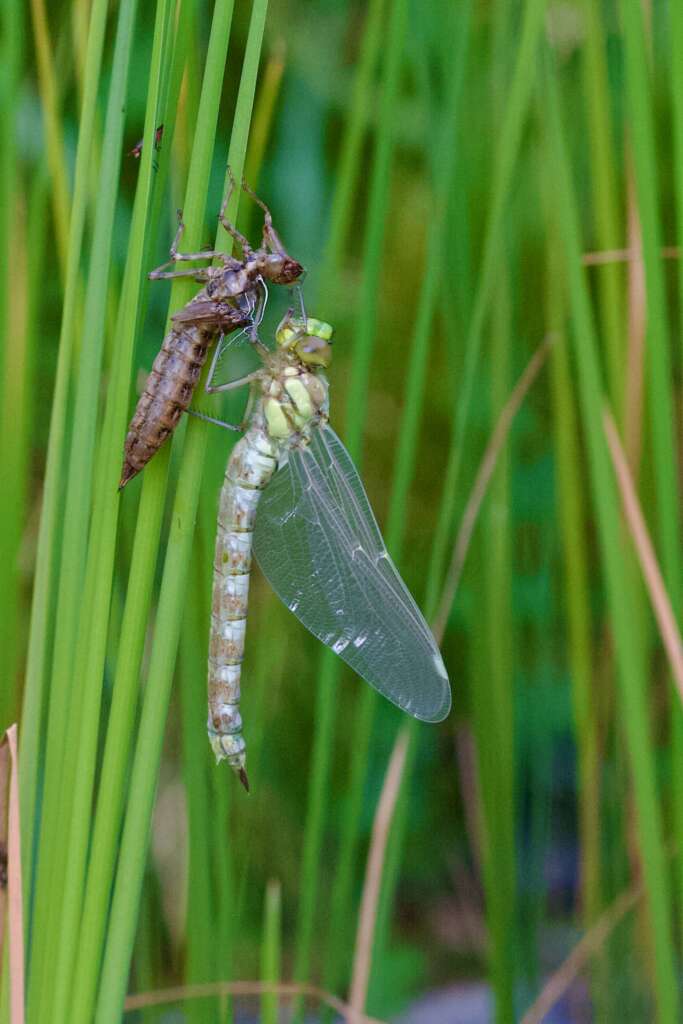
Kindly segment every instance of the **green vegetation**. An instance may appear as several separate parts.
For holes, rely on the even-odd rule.
[[[295,1014],[334,1018],[326,992],[384,1020],[441,986],[477,982],[490,987],[498,1022],[519,1020],[584,935],[587,949],[571,991],[599,1021],[679,1020],[683,888],[683,715],[605,441],[604,413],[615,418],[676,620],[681,620],[681,368],[683,188],[683,17],[678,6],[614,0],[453,2],[203,0],[8,2],[1,16],[0,273],[0,589],[1,727],[18,720],[28,1024],[115,1024],[129,992],[141,995],[126,1020],[238,1021],[243,998],[263,1022],[276,1022],[287,983]],[[454,711],[438,728],[408,721],[313,639],[254,574],[244,673],[243,712],[252,792],[244,794],[226,766],[214,766],[205,734],[205,679],[216,500],[233,435],[192,417],[120,496],[117,489],[127,422],[170,317],[197,289],[191,280],[149,284],[146,272],[164,261],[182,207],[187,251],[228,244],[216,222],[229,164],[266,198],[288,251],[306,265],[307,310],[336,325],[331,419],[359,466],[392,554],[438,635],[453,684]],[[460,575],[459,533],[487,446],[523,372],[545,341],[549,353],[501,442]],[[227,212],[258,243],[261,211],[234,193]],[[198,401],[212,415],[239,420],[246,395]],[[266,341],[289,298],[274,286],[263,332]],[[0,1023],[9,1022],[11,974],[4,956]],[[387,843],[379,876],[366,875],[373,841]],[[174,987],[173,999],[157,1008],[143,994]],[[381,796],[394,809],[386,836],[378,810]],[[395,789],[384,789],[389,767],[403,764]],[[234,347],[235,374],[249,354]]]

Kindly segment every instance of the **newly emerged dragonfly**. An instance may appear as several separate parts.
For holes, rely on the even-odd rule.
[[[225,387],[250,382],[252,389],[248,427],[229,458],[220,497],[215,555],[208,680],[210,743],[218,761],[226,759],[248,789],[239,701],[252,552],[276,593],[303,624],[385,697],[419,720],[439,723],[449,713],[451,698],[447,672],[431,631],[388,554],[358,474],[345,448],[328,423],[328,386],[323,370],[330,363],[332,326],[312,318],[294,317],[290,311],[277,329],[274,352],[259,344],[264,368]]]
[[[124,460],[119,489],[140,472],[168,438],[189,406],[210,346],[217,339],[239,328],[255,330],[262,316],[267,294],[267,283],[290,285],[300,278],[304,270],[301,264],[287,254],[273,225],[269,209],[243,182],[242,187],[264,211],[264,224],[261,248],[253,250],[247,240],[225,216],[226,206],[236,184],[231,175],[231,183],[219,215],[220,223],[242,249],[241,261],[222,251],[178,252],[178,246],[184,226],[180,217],[177,233],[170,251],[171,260],[149,274],[151,280],[190,277],[206,285],[196,296],[172,317],[172,325],[156,358],[128,429],[124,450]],[[220,266],[168,270],[167,267],[183,262],[218,259]]]

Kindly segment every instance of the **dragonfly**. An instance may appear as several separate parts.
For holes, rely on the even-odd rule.
[[[217,340],[241,328],[244,336],[253,341],[267,301],[267,283],[290,285],[298,281],[304,273],[304,267],[287,253],[273,225],[271,211],[243,180],[242,188],[265,212],[261,247],[253,250],[248,241],[226,217],[225,212],[236,183],[229,169],[230,185],[219,214],[220,223],[241,248],[242,260],[218,249],[184,254],[178,248],[184,229],[181,211],[175,238],[170,250],[171,259],[148,274],[150,280],[190,277],[205,286],[184,307],[173,315],[170,328],[155,359],[129,426],[124,446],[124,460],[119,486],[119,491],[140,472],[172,434],[182,415],[189,407],[210,347]],[[176,263],[218,259],[219,266],[167,270]],[[214,390],[208,379],[205,390],[210,393]]]
[[[324,370],[330,364],[333,329],[328,323],[289,311],[276,331],[274,351],[259,343],[262,368],[224,387],[251,384],[245,432],[229,456],[219,500],[214,568],[208,672],[208,736],[218,762],[226,760],[248,790],[245,742],[240,711],[240,693],[252,555],[278,596],[309,630],[382,695],[416,719],[436,724],[448,715],[452,699],[447,671],[432,633],[388,553],[358,473],[348,452],[329,424],[329,389]]]

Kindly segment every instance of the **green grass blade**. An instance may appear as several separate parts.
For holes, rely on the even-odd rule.
[[[345,443],[355,462],[359,461],[364,423],[366,418],[368,379],[376,331],[378,286],[381,276],[383,247],[389,203],[391,164],[395,137],[397,104],[407,13],[405,0],[394,0],[387,32],[380,115],[375,155],[371,174],[368,222],[363,252],[363,279],[360,298],[360,315],[354,338],[351,375],[347,400]],[[325,650],[322,655],[315,715],[315,728],[300,880],[301,893],[297,926],[294,978],[298,981],[308,980],[315,915],[319,898],[320,858],[335,720],[336,686],[339,675],[339,662],[332,652]]]
[[[605,36],[600,5],[584,0],[582,5],[586,26],[586,42],[583,62],[585,103],[594,197],[595,244],[597,249],[618,249],[623,242],[619,211],[618,178],[615,163],[615,140],[610,118],[610,102]],[[615,410],[620,411],[623,402],[625,354],[624,335],[623,268],[615,261],[597,270],[601,322],[605,343],[605,358],[610,397]]]
[[[330,216],[330,226],[322,263],[320,294],[325,298],[332,291],[338,270],[354,207],[355,194],[362,163],[361,147],[370,116],[373,99],[372,86],[383,41],[385,0],[370,0],[367,10],[360,57],[355,75],[349,113],[338,163],[335,191]]]
[[[602,429],[603,393],[592,312],[581,262],[582,247],[574,194],[565,148],[554,74],[549,70],[544,79],[545,116],[549,135],[549,164],[552,168],[556,191],[556,210],[566,263],[582,422],[587,442],[593,499],[597,515],[602,562],[614,631],[616,656],[624,729],[633,777],[638,836],[654,946],[655,994],[661,1020],[676,1020],[678,999],[673,959],[671,905],[663,843],[661,812],[658,802],[652,744],[649,739],[642,634],[635,626],[632,577],[626,570],[620,547],[620,519],[618,499]]]
[[[84,312],[83,337],[75,400],[57,604],[51,695],[46,748],[46,775],[42,829],[46,838],[56,836],[60,821],[71,821],[71,800],[73,795],[69,775],[64,775],[64,759],[72,718],[72,694],[75,686],[74,655],[78,633],[84,627],[82,602],[86,543],[89,527],[93,464],[104,331],[101,313],[106,301],[124,119],[125,99],[137,0],[127,0],[120,7],[108,104],[100,181],[100,200],[95,221]],[[34,961],[28,998],[39,1006],[52,997],[55,957],[46,950],[55,948],[60,930],[58,910],[62,894],[65,847],[61,843],[42,842],[36,884]],[[85,605],[86,618],[91,608]]]
[[[651,73],[642,11],[634,5],[621,2],[624,39],[628,127],[632,146],[638,209],[641,227],[647,299],[646,376],[649,400],[647,412],[650,430],[654,482],[656,525],[655,536],[664,579],[675,611],[680,614],[683,595],[683,550],[681,546],[681,498],[678,472],[680,449],[672,381],[671,334],[667,307],[666,284],[661,254],[662,238],[659,210],[658,163],[656,152]],[[673,743],[673,782],[674,820],[677,844],[683,843],[683,712],[677,695],[672,689]],[[683,926],[683,868],[679,867],[677,893],[679,924]]]
[[[96,105],[107,8],[106,0],[94,0],[87,52],[84,97],[81,110],[67,261],[67,270],[57,366],[51,414],[42,509],[38,538],[22,721],[21,746],[21,797],[25,892],[30,893],[33,873],[33,852],[36,829],[36,806],[40,773],[45,760],[41,755],[43,711],[47,703],[46,692],[47,660],[52,631],[53,600],[57,554],[56,545],[60,527],[59,518],[65,444],[68,391],[76,329],[75,317],[80,279],[79,266],[88,195],[89,160],[93,143]]]
[[[52,202],[58,263],[61,276],[65,278],[68,245],[70,202],[67,170],[63,143],[64,128],[59,115],[58,93],[55,68],[50,46],[48,26],[44,0],[32,0],[31,7],[34,41],[39,77],[41,104],[45,125],[46,151],[52,189]]]
[[[267,883],[264,910],[263,933],[261,948],[261,981],[266,984],[277,984],[281,978],[281,887],[278,881],[272,880]],[[260,1024],[278,1024],[279,1017],[278,1008],[278,995],[272,994],[262,994]]]
[[[459,37],[455,64],[445,105],[443,137],[435,148],[441,162],[435,192],[435,215],[431,223],[426,264],[418,304],[406,376],[406,389],[395,459],[386,535],[387,549],[400,566],[402,558],[406,524],[405,510],[418,455],[420,419],[424,402],[433,325],[447,243],[447,219],[443,214],[455,179],[457,147],[453,135],[457,124],[470,30],[469,18],[472,6],[468,3],[460,13]],[[357,854],[363,795],[367,778],[369,749],[377,696],[368,686],[362,690],[354,724],[354,742],[341,844],[331,902],[330,939],[324,987],[333,991],[339,987],[348,960],[352,905],[353,871]]]
[[[164,730],[164,725],[180,630],[206,442],[206,424],[197,419],[188,424],[185,449],[174,505],[168,550],[164,569],[156,628],[131,780],[130,794],[125,821],[96,1015],[97,1024],[118,1021],[125,991],[137,916],[136,910],[147,851],[147,842],[140,839],[148,836]],[[265,0],[255,0],[244,60],[229,157],[236,175],[240,176],[243,165],[267,7]],[[207,58],[205,85],[217,104],[220,94],[231,12],[217,7]]]
[[[674,607],[680,607],[683,584],[683,553],[680,542],[680,497],[677,479],[677,453],[672,386],[672,369],[670,349],[670,333],[663,265],[661,257],[662,237],[658,206],[657,162],[648,61],[642,10],[627,2],[621,5],[624,29],[626,81],[639,213],[640,217],[647,292],[647,374],[650,402],[648,409],[652,434],[652,454],[657,503],[657,527],[662,567]]]
[[[568,347],[565,337],[565,297],[558,251],[559,243],[551,223],[554,198],[550,188],[546,187],[546,204],[548,211],[548,325],[558,335],[551,356],[552,393],[554,412],[555,446],[557,454],[557,511],[563,555],[564,586],[563,590],[567,617],[567,632],[578,759],[579,824],[581,867],[581,908],[584,927],[589,927],[596,919],[601,908],[600,865],[600,816],[599,741],[597,727],[597,709],[593,694],[589,576],[589,555],[582,511],[586,499],[581,471],[581,455],[575,401],[572,391]],[[543,180],[549,185],[545,171],[541,169]]]
[[[180,647],[179,671],[182,724],[183,772],[188,808],[188,849],[186,934],[187,938],[184,976],[187,985],[215,980],[226,976],[227,964],[223,964],[221,974],[215,975],[214,951],[218,943],[216,904],[212,874],[212,846],[213,836],[211,775],[214,769],[204,729],[206,686],[204,675],[198,668],[206,661],[207,623],[209,619],[210,576],[207,580],[207,566],[195,544],[190,585],[190,598],[184,618]],[[191,1001],[187,1008],[187,1018],[190,1024],[206,1024],[219,1019],[216,1000]],[[221,772],[221,782],[225,785],[231,781]],[[231,893],[233,906],[236,894]]]
[[[435,609],[442,578],[449,539],[453,532],[458,480],[466,430],[470,414],[485,322],[492,296],[503,245],[502,222],[512,183],[512,177],[519,150],[522,130],[527,115],[535,74],[535,57],[543,28],[546,0],[531,0],[525,5],[518,50],[507,104],[494,160],[494,176],[481,265],[473,311],[466,338],[462,387],[459,393],[452,438],[432,556],[434,567],[429,569],[430,586],[425,604],[428,610]]]
[[[0,699],[0,721],[4,727],[17,719],[19,707],[18,687],[25,640],[23,583],[21,565],[21,547],[28,517],[28,490],[32,431],[35,425],[34,390],[36,362],[41,336],[38,328],[47,242],[47,180],[45,174],[37,172],[26,197],[28,201],[28,230],[24,233],[20,217],[25,211],[25,199],[16,187],[17,208],[12,232],[14,261],[8,275],[11,286],[9,309],[14,332],[4,353],[0,401],[0,462],[5,493],[13,499],[3,502],[0,511],[0,649],[3,653],[5,682]]]
[[[166,485],[169,452],[167,447],[159,453],[145,472],[120,639],[100,788],[107,798],[98,804],[81,929],[79,962],[83,965],[76,976],[72,1010],[74,1022],[90,1022],[92,1014],[119,836],[138,696],[138,684],[160,535]],[[206,146],[206,139],[215,133],[218,99],[215,90],[210,91],[197,119],[197,133],[202,145],[195,148],[183,207],[192,217],[187,226],[191,244],[198,245],[210,167],[211,149]],[[166,144],[161,154],[160,179],[168,165],[175,113],[185,61],[188,34],[187,24],[193,5],[185,1],[180,7],[168,91],[168,106],[164,119]],[[174,310],[188,297],[188,284],[174,281],[169,309]]]
[[[93,521],[85,578],[85,591],[92,594],[88,628],[81,628],[75,655],[76,677],[84,682],[84,695],[76,714],[75,741],[67,750],[64,776],[66,789],[72,794],[68,840],[64,845],[67,864],[63,885],[59,950],[55,960],[55,984],[50,996],[52,1021],[72,1020],[70,988],[74,968],[85,883],[86,854],[90,840],[90,808],[92,804],[106,647],[113,579],[119,505],[112,497],[116,493],[121,461],[121,439],[126,427],[130,373],[140,304],[148,213],[154,180],[153,171],[154,147],[150,145],[143,149],[118,316],[111,379],[101,440],[99,485],[94,496]],[[151,139],[159,119],[159,96],[170,0],[157,5],[145,129],[146,138]]]
[[[1,36],[0,47],[0,100],[4,114],[0,138],[0,168],[3,186],[0,198],[0,365],[2,373],[0,428],[0,453],[3,469],[7,467],[6,494],[12,495],[17,487],[17,505],[10,501],[0,512],[0,648],[6,655],[4,685],[0,694],[0,727],[3,731],[17,719],[18,705],[19,624],[18,605],[19,596],[18,551],[22,526],[21,515],[25,510],[25,467],[21,464],[25,451],[25,439],[16,433],[13,416],[19,415],[19,427],[26,397],[23,393],[24,370],[21,365],[28,356],[29,331],[29,307],[36,302],[25,289],[28,267],[38,262],[27,249],[23,225],[26,202],[32,192],[23,186],[17,143],[23,66],[25,51],[23,9],[20,3],[6,3],[0,13]]]
[[[453,530],[458,481],[466,427],[469,419],[484,326],[500,259],[504,249],[504,216],[512,181],[512,174],[520,145],[522,126],[527,115],[535,73],[534,54],[538,46],[543,25],[544,2],[526,4],[508,99],[494,163],[493,198],[488,216],[481,269],[471,318],[466,337],[462,387],[454,413],[452,437],[442,496],[427,576],[425,609],[429,620],[433,617],[437,605],[449,535]],[[409,723],[410,737],[401,793],[396,810],[392,835],[389,843],[377,922],[373,962],[381,964],[387,940],[390,915],[394,900],[408,815],[407,784],[414,764],[417,729],[414,723]]]

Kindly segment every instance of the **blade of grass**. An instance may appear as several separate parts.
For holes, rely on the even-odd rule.
[[[187,797],[190,859],[185,978],[188,984],[230,975],[232,963],[232,942],[238,933],[237,911],[238,899],[235,885],[232,847],[242,847],[233,813],[234,789],[212,762],[204,731],[206,684],[205,675],[197,672],[197,665],[205,664],[216,514],[216,491],[205,487],[200,501],[193,571],[194,605],[187,610],[181,643],[181,684],[183,716],[183,742]],[[245,178],[256,189],[284,67],[282,56],[278,55],[267,63],[254,107],[247,154]],[[250,672],[243,717],[250,722],[249,751],[249,775],[253,790],[257,791],[259,735],[263,728],[263,713],[270,703],[262,698],[249,707],[248,698],[260,682],[266,683],[263,663],[256,662]],[[225,446],[217,446],[207,454],[206,472],[211,474],[215,466],[222,474],[225,457]],[[243,413],[236,407],[226,409],[227,421],[237,420]],[[196,1019],[205,1021],[209,1008],[197,1008]],[[249,810],[254,810],[252,797],[249,802]],[[256,204],[249,204],[252,213]]]
[[[22,348],[26,344],[25,323],[16,324],[14,316],[27,317],[28,294],[24,303],[20,301],[22,286],[16,279],[21,264],[27,265],[25,241],[17,236],[24,213],[25,196],[17,146],[25,54],[24,25],[21,4],[3,5],[0,15],[2,30],[0,45],[0,100],[4,114],[0,137],[0,171],[2,175],[2,193],[0,197],[0,368],[2,372],[3,417],[7,417],[14,400],[10,387],[19,383],[15,378]],[[0,694],[0,729],[4,729],[16,720],[18,697],[17,656],[17,551],[15,546],[18,539],[17,509],[3,508],[0,512],[2,562],[0,566],[0,614],[0,640],[7,655],[5,683]],[[12,424],[6,419],[1,425],[0,441],[3,466],[7,465],[10,473],[22,472],[17,460],[21,453],[21,443],[13,450],[15,438]],[[20,479],[10,476],[6,486],[21,485]],[[14,336],[18,325],[21,329],[19,342]],[[14,354],[15,345],[20,351]]]
[[[383,247],[389,203],[392,158],[397,120],[397,104],[407,12],[405,0],[394,0],[387,29],[379,123],[375,153],[371,173],[367,228],[363,248],[363,278],[360,297],[360,316],[354,336],[351,377],[347,399],[345,443],[354,461],[358,462],[367,410],[368,378],[376,332],[378,288],[382,270]],[[325,650],[321,657],[315,716],[315,726],[300,878],[300,899],[297,923],[294,977],[299,983],[308,979],[316,910],[319,904],[319,888],[321,853],[336,710],[336,687],[341,664],[332,652]],[[301,1019],[300,1007],[297,1016]]]
[[[339,157],[335,191],[333,196],[328,237],[323,257],[319,293],[325,300],[332,293],[355,204],[356,189],[362,164],[361,149],[373,102],[372,82],[376,72],[383,41],[385,0],[371,0],[368,4],[359,60],[354,82],[348,117]]]
[[[74,658],[79,629],[83,632],[91,607],[82,605],[86,549],[92,492],[93,463],[104,330],[101,313],[106,301],[124,121],[125,99],[137,4],[137,0],[125,0],[120,6],[107,110],[99,189],[100,197],[95,221],[84,312],[83,337],[75,400],[59,578],[51,692],[46,745],[44,807],[36,882],[35,931],[29,987],[29,1006],[39,1013],[53,995],[55,958],[52,952],[60,941],[59,908],[63,891],[65,845],[54,841],[60,822],[71,821],[72,786],[64,764],[73,712],[72,695],[75,687]]]
[[[668,590],[676,615],[680,614],[683,594],[683,551],[681,547],[680,493],[677,466],[680,452],[674,407],[670,337],[665,278],[661,258],[662,236],[658,205],[658,180],[650,64],[643,14],[640,6],[621,2],[620,9],[623,31],[628,127],[632,143],[638,210],[640,218],[647,298],[647,344],[645,373],[649,399],[647,412],[650,432],[656,507],[656,540]],[[683,845],[683,710],[673,697],[673,740],[673,803],[675,832],[679,845]],[[677,899],[679,930],[683,928],[683,869],[679,859],[677,877]]]
[[[65,453],[67,404],[76,329],[75,315],[80,279],[80,258],[88,195],[89,160],[93,141],[97,96],[107,8],[106,0],[95,0],[92,11],[87,53],[84,97],[81,110],[67,259],[67,270],[57,366],[51,414],[42,508],[37,548],[22,721],[21,748],[21,775],[23,822],[24,879],[27,895],[32,892],[34,841],[37,833],[36,810],[39,781],[46,759],[41,755],[43,711],[47,704],[46,683],[48,653],[52,636],[53,600],[57,559],[56,543],[59,535],[62,482],[61,477]]]
[[[614,135],[610,119],[610,102],[605,35],[600,5],[584,0],[582,10],[585,19],[586,39],[583,60],[583,84],[591,166],[592,190],[594,201],[595,240],[597,248],[607,250],[618,247],[621,242]],[[622,408],[624,393],[624,374],[623,271],[616,263],[609,263],[601,270],[597,280],[600,308],[600,318],[605,340],[605,353],[610,399],[617,412]]]
[[[585,499],[581,468],[581,455],[575,401],[572,392],[568,353],[564,333],[566,297],[556,232],[552,227],[554,195],[550,187],[546,187],[548,284],[547,295],[549,326],[559,334],[551,359],[553,411],[557,468],[556,502],[562,552],[563,595],[567,618],[567,636],[578,766],[578,777],[581,916],[585,927],[589,927],[598,916],[601,906],[600,853],[600,808],[602,793],[600,782],[600,755],[598,731],[598,709],[593,694],[593,679],[587,537],[582,515]],[[601,1006],[600,973],[594,989],[597,1006]],[[544,165],[540,170],[546,183],[547,179]]]
[[[663,578],[646,525],[626,458],[613,419],[606,409],[603,416],[604,427],[628,525],[639,560],[670,667],[680,700],[683,701],[683,648],[679,631]]]
[[[24,58],[24,25],[20,4],[5,4],[0,12],[2,31],[0,50],[2,57],[2,74],[0,81],[3,109],[7,115],[3,118],[2,141],[0,148],[0,167],[2,171],[3,190],[0,199],[0,238],[2,242],[0,253],[0,326],[2,346],[0,350],[4,354],[11,341],[11,323],[9,317],[10,268],[12,263],[13,221],[16,211],[16,189],[18,181],[17,132],[17,115]]]
[[[527,115],[535,73],[535,56],[543,28],[545,0],[531,0],[525,5],[519,44],[507,103],[494,159],[494,177],[477,290],[465,344],[463,378],[453,425],[453,431],[428,577],[430,582],[426,598],[426,608],[433,611],[436,606],[449,540],[453,527],[458,481],[466,428],[470,414],[485,322],[491,300],[503,244],[502,222],[512,183],[512,177],[518,154],[523,126]]]
[[[565,148],[555,74],[547,67],[543,82],[544,121],[548,126],[549,161],[555,183],[555,207],[564,250],[573,323],[572,334],[578,371],[581,418],[587,441],[592,492],[597,516],[601,556],[614,635],[621,709],[634,786],[638,839],[641,853],[654,946],[655,995],[659,1014],[663,1020],[676,1019],[678,998],[673,959],[671,905],[662,838],[661,810],[658,804],[652,745],[649,737],[643,652],[641,648],[642,630],[634,628],[632,580],[625,567],[620,545],[619,507],[601,425],[602,405],[602,388],[593,319],[581,258],[582,249],[576,203]]]
[[[282,79],[285,69],[286,54],[284,43],[278,42],[270,55],[263,74],[263,80],[256,99],[249,140],[249,146],[245,163],[245,177],[253,189],[257,191],[259,176],[272,128],[276,104],[280,93]]]
[[[674,174],[676,214],[676,238],[678,242],[679,256],[677,267],[679,307],[679,324],[683,319],[683,262],[680,258],[681,246],[683,242],[683,6],[673,3],[669,8],[670,16],[671,57],[669,64],[671,79],[670,94],[673,107],[672,125],[674,149]]]
[[[72,1008],[72,1022],[86,1024],[91,1021],[119,839],[138,696],[138,681],[152,591],[166,489],[169,452],[167,448],[159,453],[145,472],[132,556],[127,595],[123,618],[99,793],[106,795],[98,802],[81,927],[78,962],[81,966],[75,980]],[[205,90],[205,98],[196,121],[197,132],[184,204],[189,245],[199,248],[210,166],[221,84],[213,75]],[[186,61],[187,21],[192,12],[192,3],[183,2],[179,12],[164,122],[166,144],[160,155],[160,176],[162,180],[169,162],[180,82]],[[193,286],[181,280],[174,282],[169,307],[173,311],[188,298]],[[219,53],[209,66],[215,70],[224,55]],[[222,23],[220,40],[230,32]],[[119,440],[119,457],[121,453],[122,431]]]
[[[8,977],[11,1024],[25,1024],[25,995],[24,974],[25,970],[24,909],[21,858],[20,805],[18,779],[17,727],[14,723],[7,729],[0,742],[0,786],[2,790],[3,820],[0,828],[6,860],[5,868],[7,875],[6,885],[7,891],[6,918],[7,934],[0,936],[0,943],[9,965]]]
[[[501,118],[502,127],[494,160],[493,196],[487,222],[480,275],[465,343],[463,382],[454,415],[448,461],[427,575],[425,611],[430,622],[436,610],[449,536],[454,518],[459,471],[463,452],[464,434],[470,416],[475,380],[485,321],[503,247],[503,219],[512,183],[512,174],[519,150],[522,127],[527,115],[535,73],[534,55],[540,42],[545,6],[543,0],[533,0],[525,6],[508,102]],[[386,862],[383,887],[377,923],[374,962],[381,965],[400,867],[405,831],[408,820],[408,791],[405,783],[397,807]],[[408,750],[404,782],[410,780],[414,761],[417,729],[414,723],[409,723],[411,741]]]
[[[641,8],[637,5],[622,2],[621,9],[624,33],[626,81],[639,212],[640,216],[647,291],[649,412],[652,434],[653,464],[656,492],[659,543],[668,586],[674,606],[679,609],[683,583],[683,557],[679,534],[680,497],[677,480],[677,452],[672,387],[672,368],[669,347],[670,333],[663,268],[660,253],[662,248],[661,229],[658,208],[657,166],[648,57]]]
[[[67,840],[64,845],[66,869],[60,890],[59,943],[55,963],[54,984],[50,993],[52,1020],[56,1023],[71,1018],[71,982],[77,961],[76,952],[85,884],[86,856],[90,840],[90,809],[92,805],[104,668],[116,545],[119,503],[111,498],[116,493],[121,457],[120,439],[125,430],[128,407],[128,392],[143,276],[143,262],[149,209],[153,184],[154,147],[148,144],[142,154],[117,324],[111,379],[101,440],[99,485],[94,496],[93,520],[85,577],[85,591],[92,594],[88,626],[84,623],[79,633],[75,657],[76,677],[84,683],[84,696],[75,714],[74,741],[67,747],[63,785],[70,795],[69,812],[60,816],[70,823]],[[151,139],[159,119],[159,97],[163,63],[167,56],[166,32],[172,0],[160,0],[157,6],[145,126],[146,139]]]
[[[131,780],[130,793],[126,814],[96,1015],[97,1024],[118,1022],[124,999],[130,958],[134,940],[137,906],[147,850],[148,836],[162,744],[166,711],[178,643],[206,440],[206,424],[198,419],[188,423],[186,443],[174,505],[168,551],[164,568],[156,628]],[[267,0],[254,0],[230,147],[230,163],[238,179],[242,171],[267,7]],[[219,98],[227,43],[225,11],[217,7],[214,21],[223,31],[212,33],[207,60],[207,78]],[[228,216],[232,217],[238,198],[235,194]]]
[[[387,768],[373,823],[371,843],[367,862],[354,956],[353,972],[350,990],[349,1004],[353,1011],[359,1014],[364,1011],[372,962],[372,950],[375,919],[381,884],[384,857],[393,816],[400,789],[409,739],[406,728],[399,732]]]
[[[18,337],[8,348],[3,377],[6,387],[2,401],[2,414],[0,463],[3,467],[3,478],[7,493],[12,495],[12,501],[4,503],[0,536],[0,559],[2,595],[0,602],[0,649],[5,653],[5,669],[8,680],[15,680],[26,641],[23,588],[19,561],[29,515],[29,488],[32,442],[36,421],[35,382],[39,348],[44,336],[40,325],[43,291],[41,285],[45,267],[48,201],[48,181],[45,172],[37,172],[32,182],[28,197],[27,252],[29,256],[26,285],[25,338]]]
[[[424,400],[432,328],[447,243],[446,208],[457,168],[457,148],[452,135],[457,128],[459,107],[469,42],[471,6],[469,2],[460,12],[460,34],[454,72],[445,105],[443,137],[437,149],[442,156],[435,191],[435,213],[430,228],[427,259],[418,305],[406,377],[406,391],[396,452],[386,536],[387,548],[400,566],[402,556],[406,524],[405,508],[417,460],[420,421]],[[377,700],[376,694],[368,687],[361,692],[354,727],[353,754],[337,869],[332,894],[330,916],[330,935],[324,985],[333,990],[341,984],[353,909],[352,897],[353,875],[358,847],[363,795],[367,778],[369,746]]]
[[[264,911],[263,936],[261,946],[261,981],[266,985],[276,985],[281,979],[281,887],[278,881],[272,880],[267,883]],[[278,1001],[276,993],[264,993],[261,997],[261,1024],[278,1024]]]
[[[209,620],[210,575],[195,542],[190,584],[190,597],[184,617],[181,641],[179,670],[182,726],[182,763],[187,805],[188,843],[186,938],[184,977],[187,985],[215,980],[214,952],[218,939],[217,933],[216,896],[212,882],[212,850],[213,826],[210,753],[204,730],[206,685],[204,674],[197,669],[206,659],[206,625]],[[195,1024],[206,1024],[219,1019],[216,1001],[189,1005],[186,1018]],[[233,891],[230,895],[234,904],[235,896]],[[221,772],[221,780],[225,782],[225,775]]]
[[[0,726],[4,727],[17,718],[19,699],[18,693],[21,609],[19,551],[26,518],[26,478],[28,449],[27,414],[31,336],[30,309],[36,306],[35,294],[31,296],[30,285],[41,287],[33,272],[29,281],[29,269],[41,264],[42,260],[31,253],[23,227],[26,217],[26,197],[18,181],[14,194],[15,208],[11,230],[13,262],[7,273],[10,284],[8,313],[14,336],[5,349],[0,390],[0,463],[3,468],[3,484],[12,500],[4,503],[0,515],[0,582],[2,586],[0,601],[0,641],[3,658],[4,685],[0,697]]]
[[[58,264],[61,277],[63,282],[66,274],[69,229],[70,201],[67,170],[63,143],[64,133],[59,111],[57,82],[49,38],[49,28],[44,0],[31,0],[31,12],[34,42],[37,63],[42,115],[43,116],[47,157],[51,183],[51,193]]]

